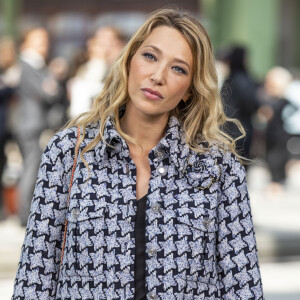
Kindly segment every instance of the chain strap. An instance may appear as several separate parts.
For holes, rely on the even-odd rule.
[[[75,149],[75,154],[73,166],[71,176],[69,187],[67,203],[67,212],[68,210],[70,198],[70,194],[72,186],[74,174],[76,166],[77,159],[79,150],[79,146],[80,142],[79,143],[80,135],[80,126],[78,126],[77,135],[77,141]],[[63,240],[61,257],[60,262],[60,267],[61,269],[64,254],[66,239],[68,221],[66,217],[64,228]]]

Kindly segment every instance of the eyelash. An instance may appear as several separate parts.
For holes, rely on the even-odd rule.
[[[183,68],[176,66],[172,68],[177,69],[177,72],[184,74],[188,74],[187,73]]]
[[[143,53],[142,55],[148,59],[153,61],[157,61],[156,57],[151,53],[147,52]],[[186,70],[183,69],[183,68],[176,66],[173,67],[173,68],[176,72],[181,73],[186,75],[187,74]]]
[[[146,53],[142,53],[144,54],[142,55],[148,59],[152,60],[153,61],[157,61],[156,57],[152,54],[148,52],[144,52]]]

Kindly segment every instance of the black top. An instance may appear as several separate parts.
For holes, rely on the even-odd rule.
[[[147,194],[137,201],[137,210],[135,227],[136,250],[135,255],[136,259],[135,260],[135,300],[142,300],[146,299],[145,278],[145,220],[146,204]]]

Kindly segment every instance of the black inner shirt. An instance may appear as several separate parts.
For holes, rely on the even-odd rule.
[[[135,300],[142,300],[146,299],[145,278],[145,220],[146,204],[147,194],[137,201],[137,210],[135,226],[135,240],[136,244],[135,257]]]

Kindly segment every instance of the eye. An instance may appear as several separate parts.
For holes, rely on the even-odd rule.
[[[180,67],[176,66],[173,67],[173,68],[176,72],[184,74],[187,74],[186,70]]]
[[[146,53],[141,54],[148,59],[153,61],[157,61],[156,57],[151,53],[149,52],[144,52]]]

